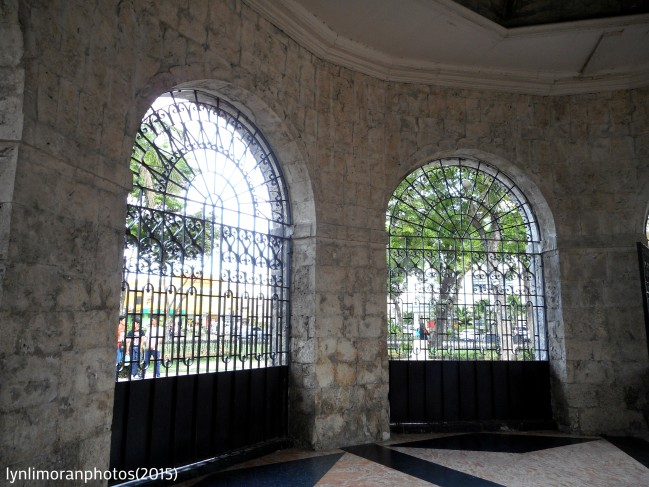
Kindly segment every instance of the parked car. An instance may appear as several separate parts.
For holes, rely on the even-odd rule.
[[[529,337],[529,333],[526,327],[521,325],[516,327],[513,331],[512,337],[513,351],[516,356],[519,353],[523,350],[529,350],[531,347],[531,341]]]
[[[462,330],[458,335],[460,339],[467,340],[476,340],[478,337],[474,329],[468,328],[469,329]]]
[[[481,348],[483,352],[490,351],[496,351],[496,353],[501,354],[500,336],[496,333],[487,333],[482,337],[481,344]]]
[[[255,337],[261,338],[263,333],[262,332],[262,328],[258,326],[253,326],[243,325],[240,330],[240,336],[243,338],[247,338],[249,339]]]
[[[454,349],[461,350],[480,350],[480,340],[479,335],[477,335],[474,329],[466,329],[461,331],[456,335],[451,336],[449,340],[449,346]]]
[[[529,339],[529,332],[526,326],[522,325],[518,325],[513,331],[513,336],[521,336],[527,339]]]

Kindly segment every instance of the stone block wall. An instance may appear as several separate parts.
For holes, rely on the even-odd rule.
[[[17,160],[23,125],[22,107],[23,103],[24,77],[24,70],[21,65],[23,53],[22,35],[18,20],[18,2],[4,2],[0,7],[0,36],[3,40],[5,47],[0,54],[0,306],[2,302],[3,290],[2,284],[6,267],[9,242],[12,203]]]
[[[130,187],[129,153],[139,119],[156,96],[177,85],[209,89],[234,102],[259,126],[275,151],[287,179],[294,219],[290,433],[303,445],[325,448],[385,439],[389,432],[385,278],[385,212],[389,196],[403,176],[429,160],[454,154],[482,158],[509,174],[533,203],[543,230],[555,416],[564,429],[584,433],[646,432],[648,410],[647,352],[634,244],[643,237],[649,194],[649,89],[557,97],[517,95],[385,82],[317,59],[239,0],[17,1],[2,3],[7,13],[0,27],[13,41],[0,59],[0,69],[8,75],[0,86],[1,139],[0,144],[0,266],[6,267],[0,297],[3,338],[0,354],[0,431],[2,464],[13,467],[103,468],[108,465],[113,387],[114,336],[117,317],[126,195]]]

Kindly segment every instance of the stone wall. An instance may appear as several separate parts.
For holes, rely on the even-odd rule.
[[[5,272],[10,232],[11,212],[14,184],[19,146],[23,125],[22,107],[23,103],[24,77],[24,70],[22,66],[23,48],[22,35],[18,19],[18,2],[7,2],[0,4],[0,36],[3,40],[4,46],[0,53],[0,306],[2,302],[3,290],[2,282]]]
[[[0,409],[3,465],[17,467],[100,468],[108,466],[113,385],[114,337],[118,310],[123,225],[130,178],[128,161],[135,130],[147,106],[164,90],[180,85],[212,90],[238,104],[267,136],[287,177],[294,218],[292,349],[290,433],[302,444],[322,448],[379,440],[388,435],[384,213],[388,199],[402,177],[431,158],[453,155],[480,157],[511,175],[534,204],[543,228],[556,419],[565,430],[586,433],[647,432],[647,354],[634,243],[643,238],[649,192],[649,90],[555,97],[514,95],[385,82],[318,60],[238,0],[146,1],[15,1],[2,4],[9,14],[0,26],[12,33],[11,49],[0,57],[0,68],[13,80],[0,85],[0,100],[21,100],[24,73],[24,101],[2,106],[0,265],[6,266],[0,305],[2,328]]]

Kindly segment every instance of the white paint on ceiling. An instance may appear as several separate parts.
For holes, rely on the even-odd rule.
[[[314,54],[324,59],[381,79],[536,94],[567,94],[649,86],[649,15],[642,15],[507,29],[449,0],[244,0],[268,20]]]

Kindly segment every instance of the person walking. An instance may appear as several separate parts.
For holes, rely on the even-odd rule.
[[[121,371],[124,365],[125,357],[124,351],[126,330],[126,318],[124,315],[120,315],[119,320],[117,332],[117,338],[116,361],[116,376]]]
[[[144,378],[144,367],[140,367],[140,357],[144,358],[144,345],[145,334],[142,329],[140,321],[136,319],[133,323],[133,327],[127,334],[127,341],[129,346],[129,350],[131,367],[131,377],[134,378],[138,377],[140,378]]]
[[[154,377],[160,377],[160,372],[161,352],[164,340],[164,327],[158,326],[158,318],[151,318],[151,325],[149,331],[149,339],[146,357],[147,369],[150,364],[152,357],[154,361]]]

